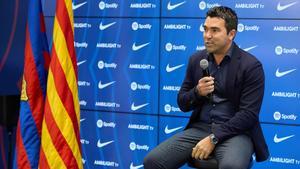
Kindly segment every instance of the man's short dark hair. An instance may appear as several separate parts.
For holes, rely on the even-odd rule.
[[[238,18],[236,12],[230,8],[225,6],[218,6],[211,8],[206,14],[206,18],[209,17],[216,17],[224,19],[225,23],[225,26],[228,34],[232,29],[233,29],[237,30]]]

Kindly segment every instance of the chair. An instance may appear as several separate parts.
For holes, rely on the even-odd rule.
[[[193,168],[202,169],[218,169],[218,163],[216,159],[212,157],[213,158],[210,158],[206,160],[200,160],[192,159],[189,161],[188,162],[188,166]],[[253,165],[253,160],[252,157],[248,168],[248,169],[252,169],[251,168]]]

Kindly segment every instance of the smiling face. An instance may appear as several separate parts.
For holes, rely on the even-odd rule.
[[[207,17],[204,24],[204,31],[203,35],[204,41],[205,46],[208,52],[211,53],[218,55],[225,55],[228,50],[230,47],[236,33],[236,30],[232,29],[228,33],[225,26],[225,20],[221,18],[217,17]]]

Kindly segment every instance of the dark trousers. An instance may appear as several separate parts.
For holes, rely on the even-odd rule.
[[[191,159],[192,149],[199,141],[207,136],[211,133],[210,129],[210,125],[204,124],[197,127],[187,129],[173,136],[160,144],[147,155],[144,159],[144,169],[177,169],[185,164],[189,160]],[[251,157],[253,153],[253,145],[250,137],[245,135],[238,135],[222,142],[217,144],[212,154],[217,160],[219,165],[219,169],[247,169],[251,160]]]

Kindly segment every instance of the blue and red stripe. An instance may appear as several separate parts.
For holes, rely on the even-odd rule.
[[[50,56],[48,50],[48,45],[46,36],[44,19],[42,11],[41,0],[30,0],[29,3],[26,31],[25,54],[23,82],[23,88],[21,89],[27,91],[22,93],[23,96],[25,94],[28,99],[21,99],[19,122],[18,121],[17,134],[16,153],[15,157],[14,168],[38,168],[38,166],[40,147],[41,131],[43,116],[46,91],[47,78],[47,74],[50,60]]]

